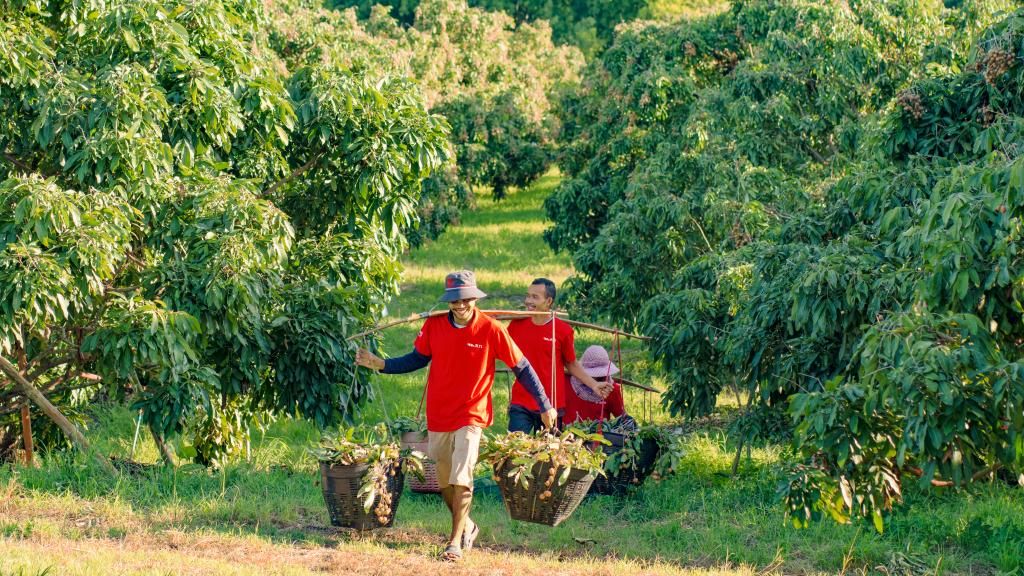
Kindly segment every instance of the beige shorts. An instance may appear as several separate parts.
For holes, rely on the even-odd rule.
[[[461,486],[472,489],[473,483],[474,469],[478,459],[482,428],[475,426],[465,426],[455,431],[449,432],[428,431],[428,456],[436,462],[436,467],[439,487],[443,489],[451,485]]]

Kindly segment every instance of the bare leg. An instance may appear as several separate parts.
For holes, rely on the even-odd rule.
[[[453,510],[452,500],[454,491],[454,486],[450,485],[441,490],[441,495],[443,500],[450,512],[454,511]]]
[[[445,490],[451,490],[451,502],[449,506],[452,516],[452,531],[448,544],[460,546],[463,532],[469,524],[469,512],[472,500],[472,492],[469,488],[462,486],[451,486]]]
[[[464,487],[450,485],[441,490],[442,498],[452,515],[453,523],[453,534],[454,532],[456,510],[453,504],[457,488],[469,494],[469,501],[471,504],[472,493]],[[463,531],[471,532],[474,523],[469,516],[469,505],[467,502],[466,511],[464,518]]]

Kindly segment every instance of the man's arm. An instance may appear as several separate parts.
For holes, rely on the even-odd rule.
[[[412,372],[421,369],[429,364],[431,357],[425,355],[414,349],[410,353],[396,358],[389,358],[384,361],[385,365],[381,372],[385,374],[402,374]]]
[[[517,364],[510,367],[516,378],[536,401],[542,412],[549,410],[552,406],[549,400],[536,372],[524,355]]]
[[[566,364],[566,368],[571,375],[577,378],[602,398],[607,398],[613,388],[612,382],[597,382],[594,378],[587,374],[578,361],[573,361],[572,363]]]
[[[421,369],[429,364],[431,357],[422,354],[415,349],[410,353],[400,357],[385,360],[364,349],[360,348],[357,352],[356,361],[358,365],[374,369],[386,374],[401,374],[415,371]]]

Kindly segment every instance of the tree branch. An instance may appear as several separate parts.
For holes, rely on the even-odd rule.
[[[818,151],[813,148],[810,144],[804,143],[804,147],[818,163],[825,164],[828,162]]]
[[[13,398],[21,398],[20,394],[13,392],[0,397],[0,416],[6,416],[10,414],[18,412],[20,409],[21,401],[12,403],[8,402]],[[96,386],[96,382],[88,381],[69,387],[64,388],[63,392],[65,393]],[[48,384],[46,389],[39,389],[44,394],[48,394],[52,389],[52,384]]]
[[[17,168],[29,173],[39,172],[39,170],[23,161],[17,157],[6,151],[2,153],[2,158]]]
[[[162,435],[160,434],[150,424],[149,428],[155,443],[161,455],[161,457],[165,464],[174,467],[175,463],[174,453],[173,452],[166,443]]]
[[[269,196],[282,186],[293,180],[310,169],[324,156],[323,152],[317,154],[305,164],[295,169],[286,177],[276,182],[263,192],[263,196]]]
[[[42,363],[26,376],[26,379],[31,382],[35,381],[38,377],[52,369],[74,362],[77,358],[77,355],[69,355],[58,358]]]
[[[1002,465],[997,463],[982,469],[975,473],[965,484],[978,481],[992,474],[1002,468]],[[943,480],[932,478],[929,483],[934,487],[955,487],[956,485],[952,480]],[[924,474],[922,469],[914,466],[906,466],[904,470],[914,476],[920,478]]]
[[[18,369],[5,358],[0,355],[0,369],[8,378],[14,382],[15,389],[39,407],[73,442],[83,453],[92,455],[102,468],[116,478],[118,473],[108,459],[93,451],[88,442],[77,427],[64,416],[45,396],[42,392],[25,379]]]

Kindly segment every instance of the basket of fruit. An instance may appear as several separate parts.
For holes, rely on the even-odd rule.
[[[385,428],[379,426],[370,431],[350,429],[344,433],[325,434],[313,453],[318,458],[321,469],[321,487],[332,525],[362,530],[392,526],[399,502],[406,473],[422,476],[422,454],[409,449],[403,449],[388,437]]]
[[[498,485],[511,518],[518,520],[556,526],[572,514],[587,493],[594,478],[602,474],[604,453],[587,449],[585,442],[600,440],[594,436],[581,436],[568,432],[555,436],[546,434],[531,436],[518,432],[507,435],[487,438],[481,449],[481,459],[492,465],[495,481]]]

